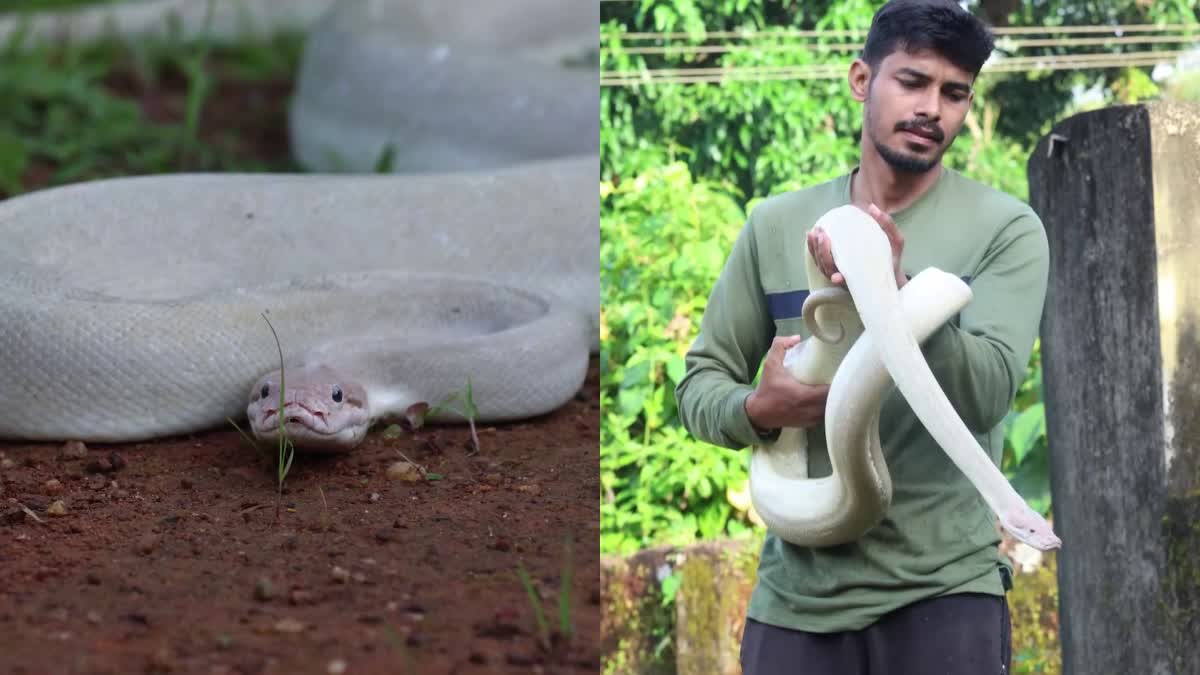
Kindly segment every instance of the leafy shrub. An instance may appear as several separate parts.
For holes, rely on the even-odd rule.
[[[732,187],[712,181],[694,181],[684,164],[677,162],[653,169],[633,179],[602,185],[601,250],[602,302],[600,355],[602,374],[601,483],[602,551],[628,553],[650,541],[675,544],[741,532],[746,528],[726,497],[726,487],[746,480],[746,454],[717,448],[694,440],[679,424],[673,389],[684,373],[684,356],[693,339],[711,287],[745,218]]]

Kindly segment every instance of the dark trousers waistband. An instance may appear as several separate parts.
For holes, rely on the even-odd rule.
[[[921,601],[894,611],[862,630],[828,634],[804,632],[777,627],[747,619],[741,647],[742,675],[1007,675],[1011,668],[1011,619],[1006,597],[969,593],[950,595]]]

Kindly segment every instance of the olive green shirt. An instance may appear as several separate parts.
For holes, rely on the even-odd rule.
[[[827,548],[800,548],[767,533],[748,616],[764,623],[807,631],[830,632],[863,628],[888,612],[918,600],[953,593],[1003,594],[1002,573],[1012,571],[998,549],[999,538],[991,511],[968,480],[928,434],[895,388],[882,405],[879,432],[895,494],[884,521],[855,542]],[[1024,378],[1041,317],[1048,275],[1048,243],[1042,223],[1029,205],[945,167],[937,183],[907,208],[891,214],[904,237],[903,271],[911,277],[930,265],[961,276],[974,293],[968,306],[921,345],[934,375],[963,421],[998,465],[1003,452],[1003,421]],[[769,198],[751,212],[711,293],[698,336],[686,358],[687,372],[675,389],[682,423],[696,438],[729,449],[742,449],[761,441],[743,406],[775,335],[808,335],[800,312],[807,292],[804,256],[807,230],[828,210],[850,202],[850,174],[818,185]],[[831,470],[822,427],[809,431],[809,470],[812,477],[829,476]]]

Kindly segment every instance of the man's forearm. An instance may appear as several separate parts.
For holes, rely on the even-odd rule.
[[[694,437],[705,442],[732,449],[739,449],[747,447],[762,439],[750,421],[745,408],[745,400],[754,390],[753,386],[737,383],[724,374],[713,371],[697,373],[680,384],[677,390],[677,397],[681,422]]]

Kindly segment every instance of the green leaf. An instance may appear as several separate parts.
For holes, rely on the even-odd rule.
[[[674,602],[680,583],[680,578],[677,574],[673,573],[666,576],[661,580],[660,585],[662,606],[668,606]]]
[[[1022,463],[1029,452],[1046,433],[1044,407],[1043,403],[1039,402],[1022,411],[1012,418],[1007,433],[1013,452],[1013,459],[1018,465]]]
[[[1029,503],[1030,507],[1039,512],[1044,513],[1048,511],[1051,497],[1050,488],[1048,453],[1032,453],[1026,461],[1022,462],[1013,475],[1010,481],[1016,491]]]
[[[622,414],[629,417],[635,417],[641,412],[647,396],[648,388],[639,388],[637,389],[622,389],[618,394],[618,406]]]
[[[666,361],[666,371],[668,376],[673,383],[677,384],[682,381],[686,373],[686,365],[685,358],[678,355],[673,355]]]

